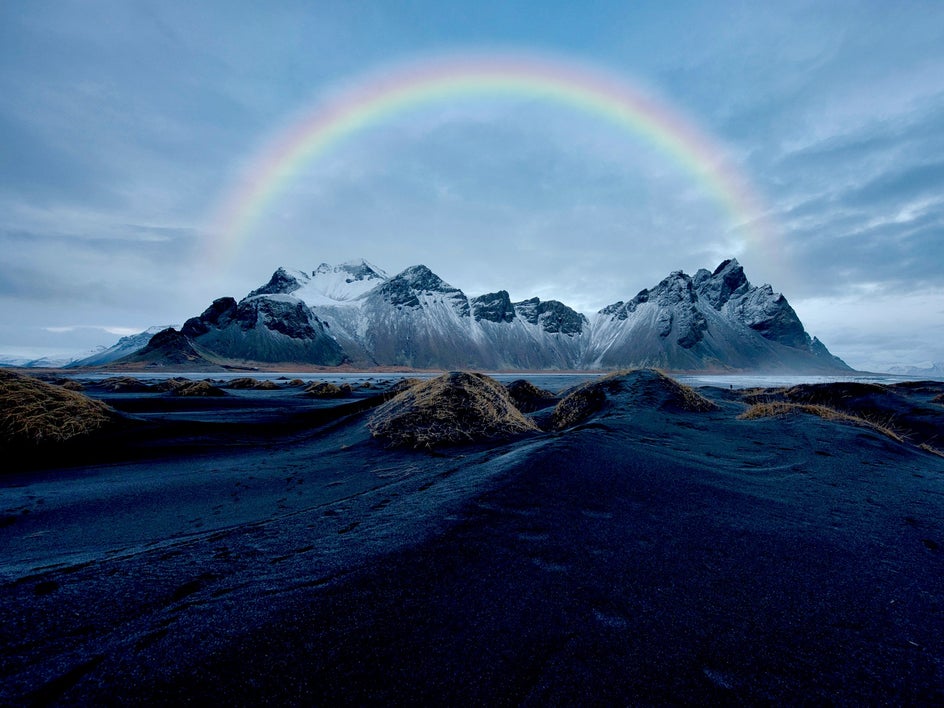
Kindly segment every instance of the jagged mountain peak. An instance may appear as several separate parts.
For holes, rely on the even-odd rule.
[[[487,293],[470,299],[473,315],[476,321],[486,320],[494,322],[512,322],[516,316],[515,308],[510,299],[509,293],[504,289],[494,293]]]
[[[310,281],[310,277],[303,271],[289,269],[282,267],[278,267],[266,284],[250,292],[248,297],[270,294],[289,294],[295,292]]]
[[[553,334],[558,333],[573,336],[581,334],[588,321],[586,317],[564,304],[556,300],[541,301],[539,298],[535,297],[513,304],[517,314],[532,325],[540,325],[544,331]]]
[[[375,289],[371,295],[398,307],[423,308],[423,301],[429,301],[430,295],[435,299],[448,301],[450,305],[460,316],[465,317],[470,314],[469,300],[462,291],[448,284],[425,265],[419,264],[407,268]]]
[[[399,279],[404,281],[416,290],[433,291],[452,290],[452,287],[425,265],[420,264],[406,268],[393,279]]]
[[[735,258],[724,260],[711,274],[706,270],[702,269],[697,272],[693,282],[699,295],[709,303],[714,309],[719,310],[734,296],[743,294],[748,291],[751,287],[742,267]]]
[[[363,258],[358,258],[341,263],[333,266],[327,263],[322,263],[312,272],[312,276],[316,278],[320,276],[343,273],[350,277],[350,281],[369,280],[385,280],[389,277],[386,272]]]

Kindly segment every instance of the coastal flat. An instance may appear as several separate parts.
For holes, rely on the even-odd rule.
[[[657,405],[613,405],[564,430],[431,451],[387,448],[369,435],[367,396],[331,401],[302,400],[295,390],[243,393],[215,399],[172,399],[149,393],[102,397],[140,419],[107,449],[79,448],[69,465],[54,457],[0,477],[0,702],[13,704],[174,703],[254,704],[264,700],[289,704],[445,702],[467,704],[734,702],[939,702],[944,699],[944,458],[868,427],[804,414],[741,421],[747,405],[736,391],[702,388],[718,408],[695,413]],[[906,392],[925,420],[944,413],[931,386]]]

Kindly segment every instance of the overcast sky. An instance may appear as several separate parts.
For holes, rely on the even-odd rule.
[[[944,359],[944,2],[560,2],[341,0],[250,2],[35,0],[0,5],[0,355],[71,354],[153,325],[180,324],[223,294],[241,298],[281,265],[304,270],[363,256],[392,274],[421,262],[470,295],[506,288],[514,299],[555,297],[587,313],[653,285],[672,270],[712,269],[726,256],[737,256],[751,281],[784,292],[810,332],[855,368],[877,370]],[[385,68],[469,52],[487,55],[534,52],[611,74],[662,101],[710,140],[755,193],[775,237],[752,239],[691,170],[649,141],[576,106],[524,97],[482,95],[432,101],[363,128],[304,166],[251,225],[238,249],[217,255],[220,207],[247,176],[255,159],[288,125]]]

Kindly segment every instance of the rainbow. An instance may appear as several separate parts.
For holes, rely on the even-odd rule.
[[[732,224],[749,241],[768,241],[772,237],[757,196],[729,161],[720,146],[675,109],[624,79],[575,62],[535,55],[470,55],[435,56],[362,78],[328,100],[319,101],[266,144],[250,162],[236,186],[228,191],[213,219],[212,257],[233,256],[252,232],[252,227],[305,166],[348,138],[404,112],[432,104],[476,96],[508,96],[541,99],[575,108],[629,131],[668,156],[703,186],[729,215]]]

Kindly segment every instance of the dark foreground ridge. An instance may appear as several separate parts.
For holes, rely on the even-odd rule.
[[[432,382],[357,381],[326,398],[306,394],[307,381],[204,383],[226,392],[221,396],[183,396],[184,382],[158,387],[129,378],[71,383],[69,403],[105,401],[121,433],[106,426],[73,439],[35,444],[26,464],[6,464],[0,491],[0,705],[188,704],[580,704],[775,703],[936,704],[944,700],[944,461],[936,446],[944,437],[943,384],[861,387],[845,384],[746,392],[706,388],[693,391],[653,371],[632,371],[549,395],[509,385],[534,405],[529,428],[509,438],[473,440],[416,451],[372,436],[367,422],[387,406],[459,387],[493,401],[516,401],[487,377],[453,374]]]

